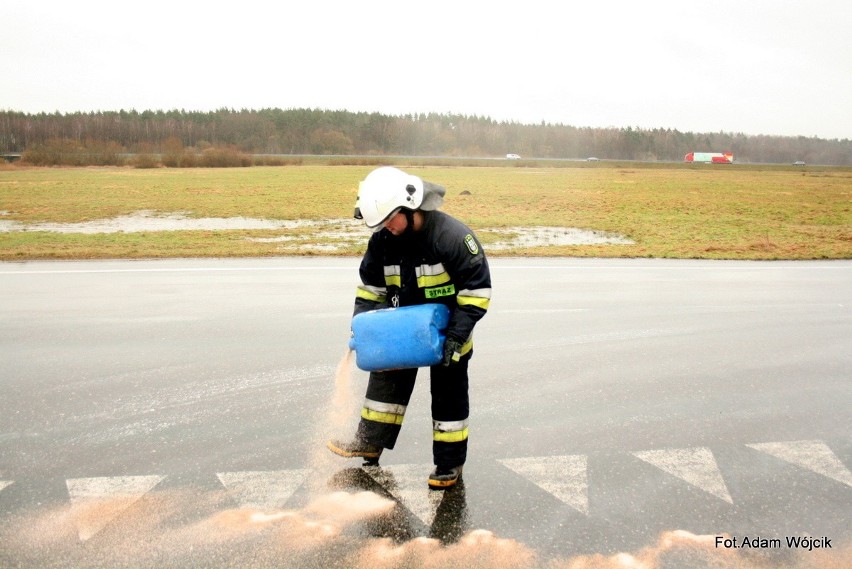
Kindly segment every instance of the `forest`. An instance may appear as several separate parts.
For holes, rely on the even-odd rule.
[[[120,164],[182,166],[227,165],[245,166],[258,163],[257,157],[280,157],[304,155],[465,157],[500,158],[510,153],[531,159],[585,159],[592,156],[604,160],[681,161],[687,152],[733,152],[737,163],[809,164],[852,166],[852,140],[720,132],[696,133],[667,128],[607,127],[582,127],[542,122],[537,124],[497,121],[487,117],[432,113],[395,116],[385,114],[315,109],[222,109],[206,112],[180,110],[112,111],[33,114],[0,109],[0,154],[22,154],[24,161],[38,165],[71,164]]]

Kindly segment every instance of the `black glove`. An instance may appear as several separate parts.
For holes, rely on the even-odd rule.
[[[458,363],[461,357],[461,351],[463,343],[452,337],[448,336],[445,340],[443,352],[443,358],[442,365],[446,367],[454,363]]]

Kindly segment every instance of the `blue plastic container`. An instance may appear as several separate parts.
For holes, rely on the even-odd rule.
[[[443,358],[444,331],[448,327],[450,311],[444,304],[425,304],[419,305],[376,310],[362,313],[352,317],[352,335],[348,347],[356,352],[356,366],[365,371],[381,371],[395,369],[423,367],[435,365],[441,362]]]

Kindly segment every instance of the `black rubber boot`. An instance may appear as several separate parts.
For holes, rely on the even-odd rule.
[[[430,475],[428,481],[429,488],[440,490],[446,489],[456,485],[461,480],[463,465],[450,468],[436,467]]]
[[[349,442],[345,442],[333,439],[327,442],[327,446],[331,452],[340,456],[347,458],[365,458],[365,464],[377,464],[384,448],[380,447],[359,439]]]

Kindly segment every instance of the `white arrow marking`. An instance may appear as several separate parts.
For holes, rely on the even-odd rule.
[[[7,487],[14,483],[14,481],[8,481],[0,480],[0,491],[1,491]]]
[[[538,457],[498,460],[503,465],[531,481],[564,503],[588,516],[589,510],[587,468],[587,457],[583,455],[566,455],[564,456]]]
[[[747,446],[793,464],[812,471],[852,487],[852,474],[824,442],[818,440],[802,441],[776,442],[749,444]]]
[[[310,473],[310,469],[298,469],[294,470],[230,472],[216,473],[222,483],[235,498],[241,506],[266,510],[281,509],[295,492],[304,482]]]
[[[734,504],[712,453],[708,448],[698,447],[700,448],[669,449],[634,452],[633,455],[682,480],[729,503]]]
[[[114,518],[129,507],[163,480],[164,476],[152,475],[143,476],[105,477],[70,479],[66,482],[73,508],[73,512],[77,523],[79,536],[82,541],[86,541],[103,529]]]
[[[365,469],[375,481],[429,527],[433,522],[444,492],[429,489],[427,481],[428,475],[434,467],[428,464],[411,464],[407,465],[395,465],[388,467],[369,467]]]

